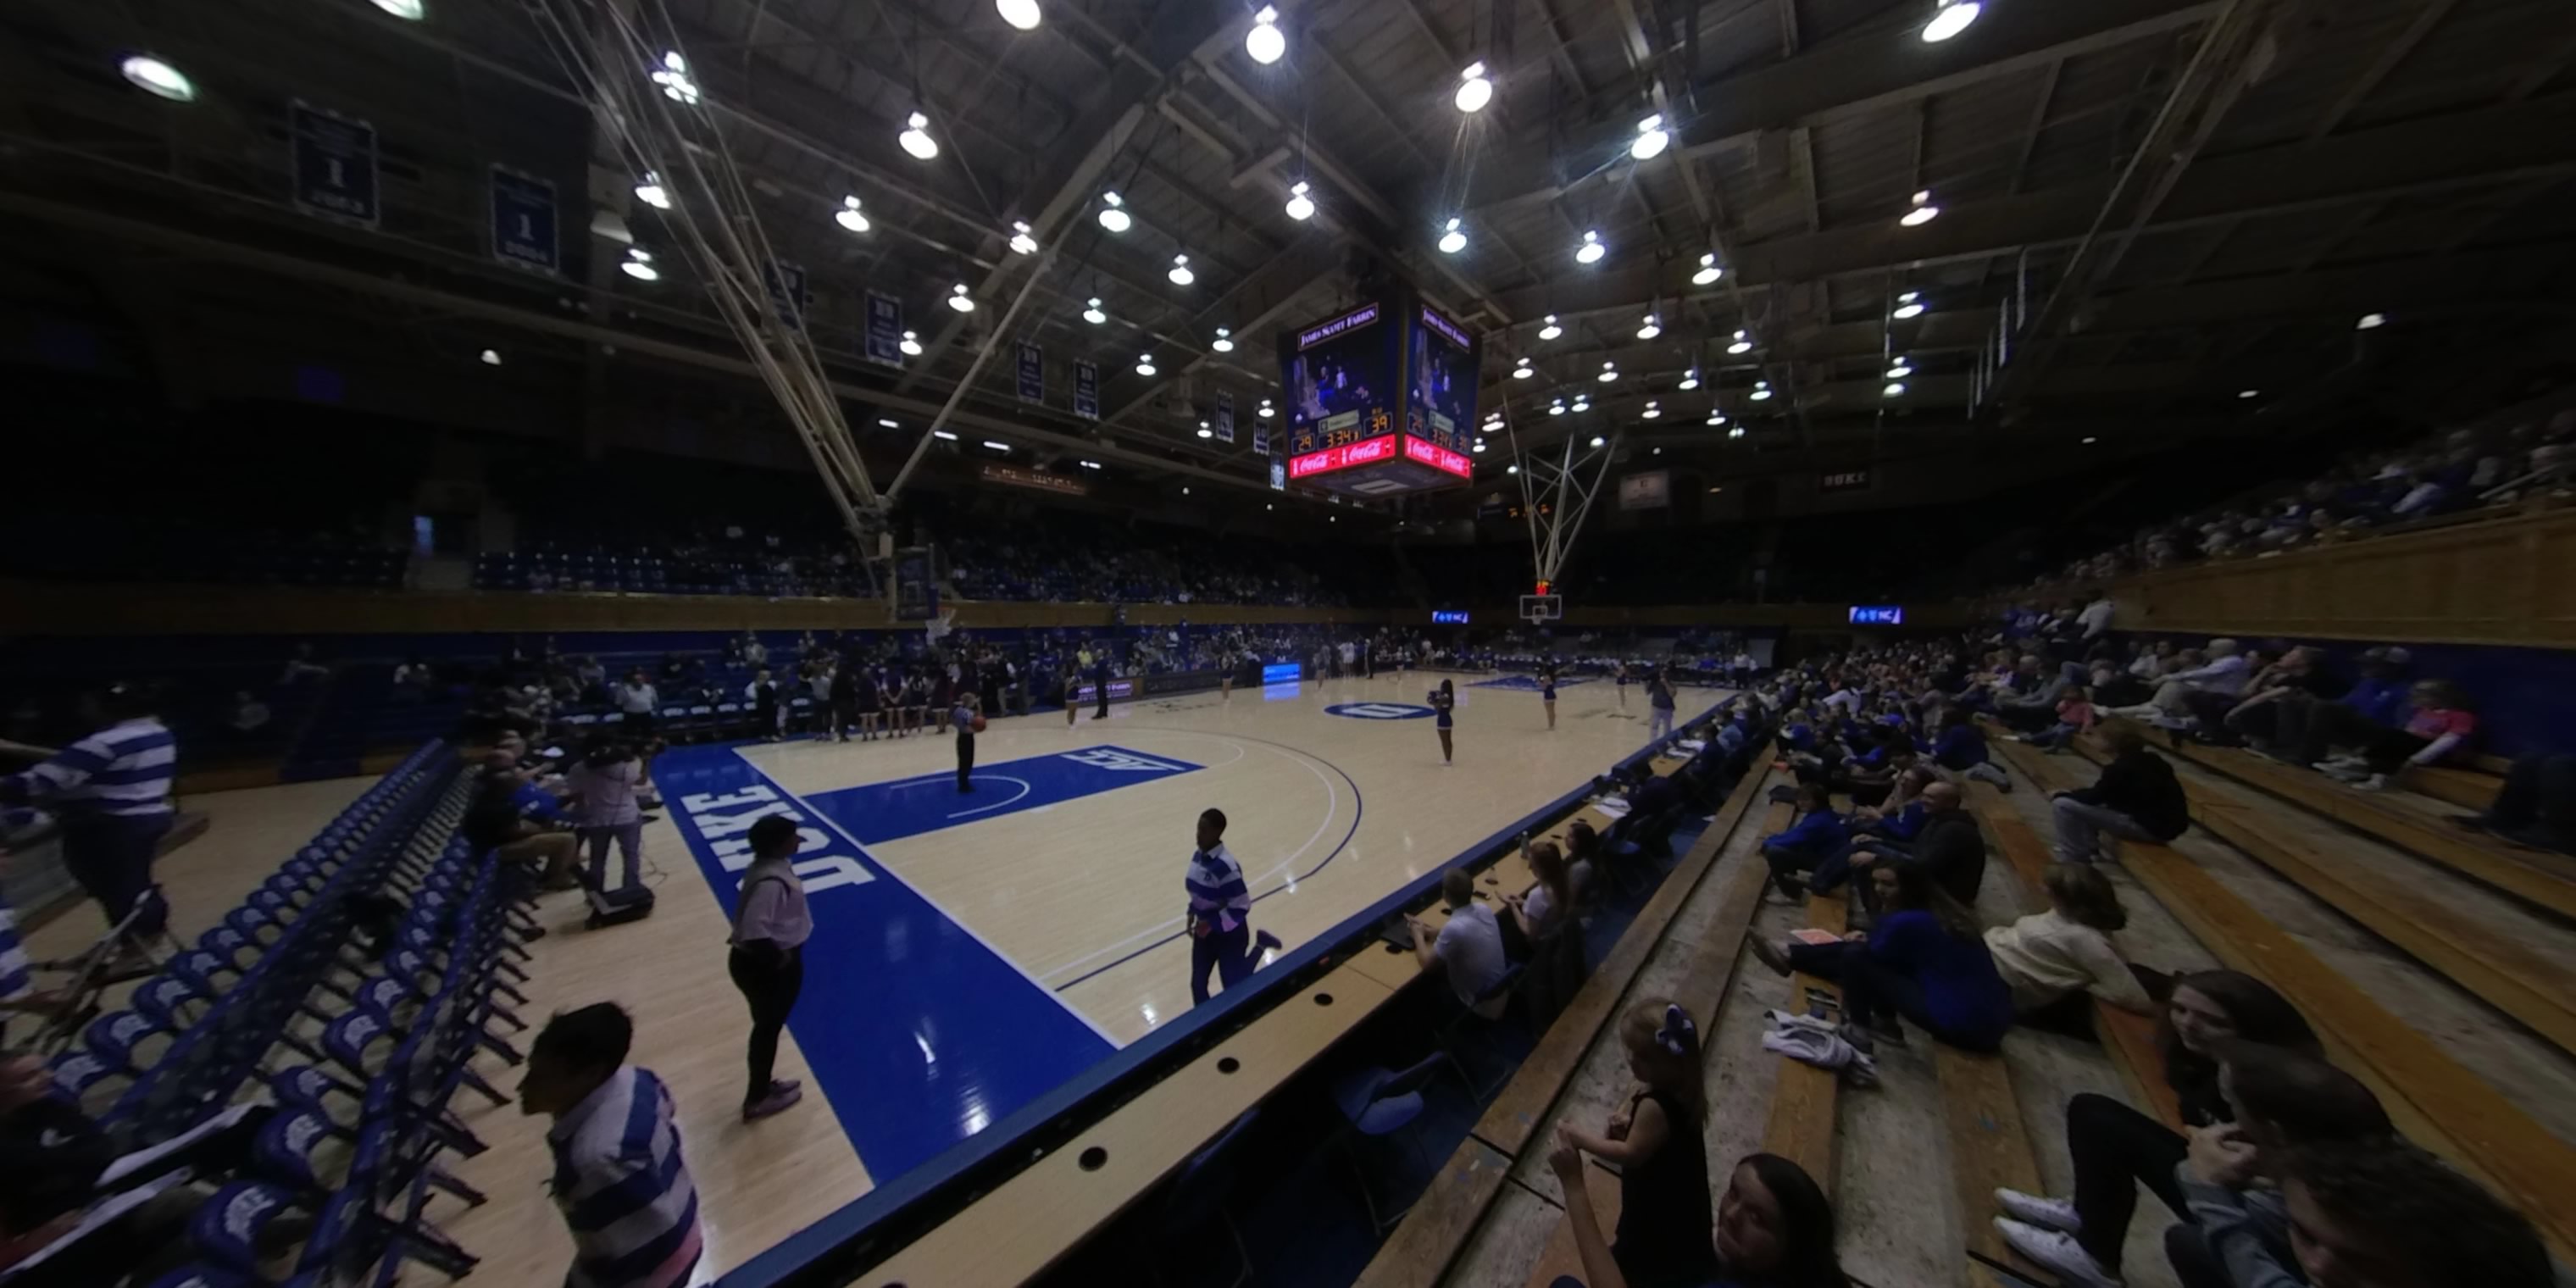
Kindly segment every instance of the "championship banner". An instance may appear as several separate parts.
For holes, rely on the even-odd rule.
[[[489,168],[491,254],[500,262],[551,274],[560,272],[560,243],[555,188],[551,182],[495,164]]]
[[[1271,489],[1275,491],[1285,491],[1287,478],[1285,460],[1274,456],[1269,461],[1269,477]]]
[[[305,213],[371,228],[377,227],[381,217],[377,132],[369,122],[339,115],[297,100],[291,103],[289,122],[292,156],[294,205]]]
[[[1074,413],[1083,419],[1098,420],[1100,416],[1098,368],[1091,361],[1077,360],[1074,365]]]
[[[1042,349],[1035,343],[1023,340],[1017,344],[1017,395],[1020,400],[1033,403],[1042,403],[1044,399],[1044,366]]]
[[[871,289],[865,296],[864,356],[870,361],[892,367],[899,367],[903,364],[900,348],[902,326],[902,313],[899,301]]]
[[[811,298],[806,286],[806,272],[803,266],[783,260],[773,260],[764,265],[763,273],[764,283],[779,320],[792,328],[803,329],[805,316]]]
[[[1217,395],[1212,423],[1212,429],[1215,440],[1230,445],[1235,441],[1235,406],[1231,393],[1222,392]]]
[[[1269,424],[1267,420],[1257,418],[1252,428],[1250,441],[1253,454],[1267,457],[1271,450],[1269,432]]]

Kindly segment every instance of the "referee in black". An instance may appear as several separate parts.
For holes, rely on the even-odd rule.
[[[973,722],[980,710],[980,695],[961,690],[950,713],[956,732],[957,776],[958,790],[961,794],[972,793],[971,775],[975,760],[975,735]]]
[[[1109,716],[1110,667],[1108,646],[1104,643],[1095,660],[1093,677],[1097,693],[1097,708],[1094,719],[1106,720]]]

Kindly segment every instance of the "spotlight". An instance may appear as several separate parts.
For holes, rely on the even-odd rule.
[[[1644,316],[1640,327],[1636,333],[1637,338],[1641,340],[1651,340],[1660,335],[1662,330],[1658,316],[1651,312]]]
[[[2355,325],[2355,330],[2362,331],[2377,329],[2386,325],[2388,321],[2386,314],[2373,312],[2362,316]]]
[[[1911,200],[1911,209],[1901,218],[1900,223],[1907,227],[1916,227],[1928,223],[1939,215],[1941,209],[1932,203],[1930,190],[1923,190],[1914,194]]]
[[[1898,297],[1898,306],[1892,311],[1892,317],[1898,320],[1910,320],[1920,316],[1926,311],[1926,307],[1921,301],[1919,292],[1908,291]]]
[[[2081,441],[2082,445],[2093,445],[2098,442],[2098,438],[2093,436],[2086,436]]]
[[[1650,399],[1641,412],[1642,419],[1655,419],[1660,417],[1659,403]]]
[[[1486,449],[1486,444],[1482,439],[1473,444],[1471,450],[1476,453],[1483,453]]]
[[[1438,249],[1445,254],[1456,254],[1465,248],[1467,239],[1461,228],[1461,220],[1453,217],[1447,221],[1444,230],[1437,243]]]
[[[1009,445],[995,440],[982,440],[981,445],[988,449],[1003,452],[1011,450]]]
[[[1542,329],[1538,332],[1538,338],[1544,341],[1553,340],[1562,336],[1563,330],[1559,324],[1556,315],[1550,315],[1544,316]]]
[[[1901,379],[1911,375],[1913,370],[1907,360],[1899,357],[1887,372],[1887,376],[1892,379]]]
[[[1103,301],[1098,297],[1090,297],[1087,301],[1086,307],[1081,315],[1086,322],[1095,325],[1106,323],[1107,316],[1101,307]]]
[[[936,158],[939,152],[938,145],[926,130],[930,120],[922,113],[916,110],[907,117],[907,128],[899,134],[898,140],[903,150],[918,160],[926,161]]]
[[[854,234],[867,233],[872,226],[861,210],[861,200],[853,195],[845,196],[842,208],[833,214],[835,221],[846,230]]]
[[[1746,431],[1741,425],[1730,427],[1727,434],[1728,439],[1732,440],[1744,438]]]
[[[888,418],[880,418],[877,423],[883,428],[894,429],[900,428],[898,424],[895,420]]]
[[[193,101],[196,91],[190,78],[166,61],[151,54],[134,54],[122,60],[119,70],[129,82],[151,94],[169,101],[184,103]]]
[[[1723,270],[1717,265],[1715,252],[1707,252],[1699,259],[1700,266],[1691,279],[1694,285],[1706,286],[1717,282],[1722,276]]]
[[[936,440],[953,442],[958,441],[958,437],[955,433],[945,430],[933,430],[932,435]]]
[[[1195,433],[1198,438],[1204,440],[1213,438],[1213,431],[1205,422],[1201,422]]]
[[[373,0],[374,4],[382,11],[394,17],[412,21],[419,21],[426,15],[423,0]]]
[[[1906,386],[1901,382],[1892,381],[1884,387],[1882,392],[1884,397],[1892,398],[1902,396],[1906,391]]]
[[[700,89],[689,76],[685,59],[677,51],[667,51],[662,58],[660,66],[650,73],[649,80],[662,87],[665,96],[684,105],[694,105],[700,100]]]
[[[1517,464],[1507,466],[1506,473],[1514,475],[1520,472]]]
[[[1142,376],[1151,377],[1157,374],[1157,369],[1154,364],[1150,354],[1140,355],[1135,368],[1136,373]]]
[[[1591,405],[1588,399],[1588,395],[1578,394],[1570,407],[1571,411],[1577,413],[1589,412]]]
[[[1513,379],[1531,379],[1535,374],[1531,361],[1528,357],[1522,357],[1518,362],[1512,374]]]
[[[1256,62],[1266,65],[1276,63],[1284,54],[1287,45],[1284,37],[1275,24],[1279,15],[1274,8],[1265,6],[1254,15],[1254,25],[1247,33],[1245,40],[1246,51]]]
[[[1455,106],[1463,113],[1472,114],[1482,110],[1492,99],[1494,90],[1492,82],[1486,77],[1487,65],[1479,61],[1470,64],[1461,74],[1462,79],[1454,97]]]
[[[667,191],[661,183],[657,174],[648,171],[633,189],[635,197],[645,204],[658,210],[667,210],[672,207]]]
[[[1077,463],[1083,468],[1094,470],[1099,470],[1103,468],[1098,462],[1087,460],[1079,460]]]
[[[1750,352],[1753,346],[1746,331],[1739,329],[1733,333],[1732,341],[1725,352],[1731,355],[1740,355]]]
[[[631,277],[641,281],[650,282],[658,280],[661,272],[652,264],[652,256],[644,249],[630,247],[625,260],[620,266],[621,270]]]
[[[1263,419],[1274,418],[1275,410],[1270,399],[1264,398],[1256,411],[1256,415]]]
[[[1008,243],[1010,249],[1017,254],[1026,255],[1035,253],[1038,247],[1033,237],[1030,225],[1023,221],[1015,221],[1012,225],[1014,232]]]
[[[1669,144],[1670,136],[1664,125],[1662,115],[1650,115],[1638,123],[1637,138],[1631,143],[1630,152],[1633,158],[1640,161],[1649,160],[1661,154]]]
[[[900,352],[907,356],[917,357],[922,355],[923,348],[915,331],[905,330],[899,344]]]
[[[1315,204],[1309,195],[1310,185],[1302,180],[1292,184],[1290,197],[1285,206],[1285,211],[1293,220],[1304,221],[1315,213]]]
[[[503,362],[501,355],[494,349],[486,348],[479,353],[479,360],[485,365],[499,367]]]
[[[1949,40],[1962,32],[1980,16],[1982,5],[1980,0],[1940,0],[1940,5],[1931,21],[1922,32],[1922,39],[1930,44]]]
[[[1598,262],[1606,253],[1606,248],[1601,241],[1597,231],[1587,230],[1582,236],[1582,242],[1575,255],[1578,263],[1589,265]]]
[[[1566,412],[1567,408],[1562,398],[1552,402],[1548,412],[1549,416],[1563,416]]]
[[[1014,28],[1023,31],[1033,30],[1041,25],[1042,15],[1037,0],[996,0],[996,8],[1003,20]]]
[[[1229,353],[1234,350],[1235,344],[1231,338],[1231,333],[1228,328],[1220,327],[1215,329],[1215,337],[1211,345],[1212,350],[1219,353]]]
[[[1597,449],[1605,446],[1606,440],[1602,436],[1596,435],[1591,438],[1588,445],[1592,448]]]
[[[2249,400],[2259,397],[2260,390],[2248,388],[2250,389],[2241,390],[2237,396],[2242,400]]]
[[[1191,285],[1195,279],[1194,273],[1188,266],[1188,257],[1184,254],[1176,254],[1171,267],[1167,273],[1167,277],[1173,284],[1183,286]]]
[[[1710,426],[1717,426],[1725,423],[1727,418],[1720,412],[1712,410],[1704,423]]]
[[[1772,391],[1766,381],[1758,381],[1749,396],[1754,401],[1768,401],[1772,396]]]
[[[971,298],[968,287],[962,283],[958,283],[953,286],[951,295],[947,299],[948,306],[961,314],[974,312],[976,302]]]
[[[1102,196],[1103,206],[1097,217],[1101,227],[1113,233],[1124,233],[1132,224],[1132,218],[1124,211],[1122,198],[1114,191],[1104,191]]]

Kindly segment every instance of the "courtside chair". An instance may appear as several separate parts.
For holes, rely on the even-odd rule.
[[[1437,1052],[1400,1071],[1371,1066],[1353,1070],[1335,1081],[1330,1095],[1344,1122],[1332,1138],[1352,1167],[1363,1205],[1377,1234],[1382,1235],[1403,1219],[1406,1207],[1381,1214],[1361,1150],[1365,1143],[1395,1139],[1408,1162],[1423,1163],[1415,1138],[1405,1130],[1419,1118],[1425,1107],[1422,1091],[1447,1057]]]

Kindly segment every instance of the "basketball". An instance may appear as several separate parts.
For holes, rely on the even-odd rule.
[[[969,730],[974,733],[981,733],[985,731],[987,724],[985,717],[979,713],[970,718]]]

